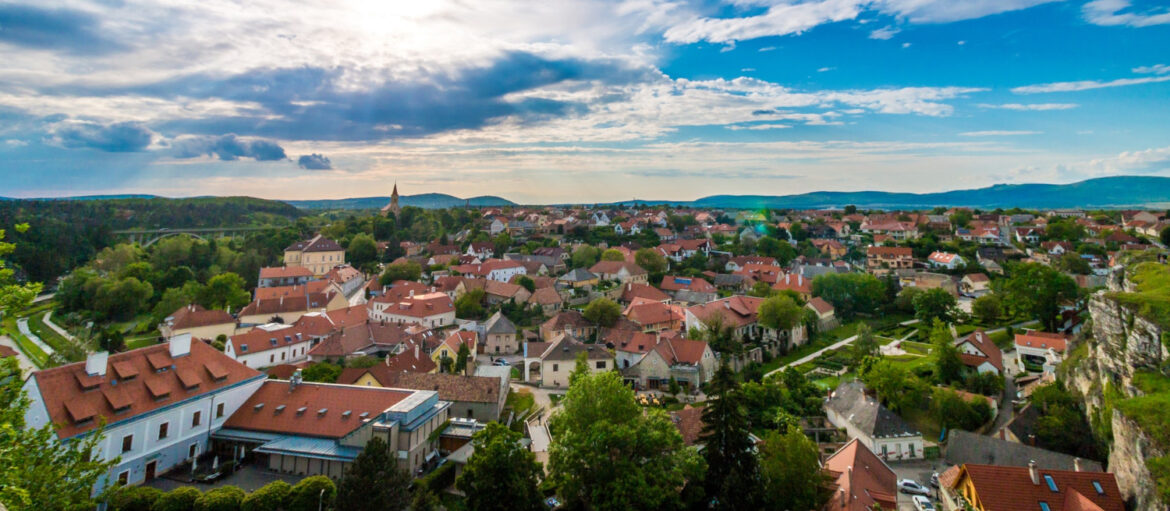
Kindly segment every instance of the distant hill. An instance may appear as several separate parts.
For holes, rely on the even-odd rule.
[[[130,199],[147,199],[160,198],[160,196],[145,194],[116,194],[114,195],[89,195],[79,196],[57,197],[35,198],[22,198],[0,197],[0,201],[13,200],[78,200],[80,201],[95,200]]]
[[[999,184],[984,188],[920,194],[872,191],[850,192],[831,192],[825,191],[783,196],[749,195],[718,195],[705,197],[692,201],[635,201],[642,204],[675,204],[692,207],[748,209],[765,208],[814,209],[840,207],[851,204],[863,208],[886,209],[919,209],[937,207],[967,207],[988,209],[1017,207],[1028,208],[1091,208],[1170,207],[1170,178],[1150,176],[1117,176],[1092,179],[1069,184]],[[636,202],[622,202],[619,204],[632,204]]]
[[[400,206],[411,206],[429,209],[437,209],[464,206],[466,204],[479,207],[502,206],[516,205],[509,200],[494,196],[481,196],[465,199],[445,194],[436,193],[418,194],[419,195],[400,196],[399,201]],[[372,197],[320,200],[288,200],[284,202],[303,209],[379,209],[389,203],[391,197],[383,196],[381,197]]]

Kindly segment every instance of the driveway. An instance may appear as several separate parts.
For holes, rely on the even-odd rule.
[[[938,497],[937,490],[929,486],[930,477],[934,472],[941,473],[950,467],[944,460],[897,461],[886,462],[896,474],[898,479],[911,479],[922,485],[929,487],[932,491],[931,497],[935,500],[936,509],[940,509],[937,499]],[[898,511],[914,511],[912,496],[898,491]]]
[[[1014,409],[1011,402],[1017,398],[1018,387],[1015,383],[1015,377],[1019,374],[1019,370],[1014,362],[1015,360],[1015,351],[1003,352],[1004,366],[1005,371],[1004,380],[1004,392],[1001,398],[999,409],[996,419],[992,427],[989,431],[994,436],[1014,418]]]
[[[555,394],[564,395],[565,389],[547,389],[525,384],[512,383],[510,387],[511,391],[516,391],[525,390],[531,393],[534,397],[535,406],[543,409],[539,419],[539,423],[546,424],[553,407],[549,394]]]

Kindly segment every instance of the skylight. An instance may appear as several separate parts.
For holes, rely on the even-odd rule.
[[[1092,485],[1097,493],[1100,495],[1104,495],[1105,493],[1102,486],[1099,482],[1099,481],[1094,480],[1093,482],[1092,480]]]
[[[1040,501],[1042,502],[1039,503],[1041,511],[1050,511],[1050,508],[1047,502]]]
[[[1057,492],[1059,491],[1053,478],[1049,475],[1044,475],[1044,479],[1049,488],[1053,492]]]

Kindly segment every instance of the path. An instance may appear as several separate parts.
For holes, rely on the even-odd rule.
[[[43,318],[43,322],[49,327],[62,336],[71,342],[76,342],[76,338],[67,331],[53,322],[52,322],[51,318],[53,311],[48,311]]]
[[[5,335],[6,336],[0,336],[0,345],[6,346],[11,348],[17,352],[16,358],[23,373],[26,376],[37,370],[37,368],[25,354],[14,340]]]
[[[1008,360],[1015,361],[1014,351],[1008,351],[1003,353],[1004,367],[1005,371],[1004,380],[1004,392],[1000,399],[1000,406],[994,424],[989,430],[989,435],[997,435],[999,431],[1007,425],[1014,417],[1013,400],[1017,399],[1017,395],[1018,389],[1015,383],[1015,377],[1019,371],[1015,363],[1009,363]]]
[[[37,336],[31,332],[28,326],[28,318],[19,318],[17,321],[17,325],[19,330],[23,335],[40,348],[49,356],[51,356],[56,352]]]
[[[773,370],[765,374],[765,377],[782,371],[791,366],[797,366],[811,361],[817,358],[827,350],[836,349],[852,343],[858,337],[854,335],[815,352],[802,358]]]
[[[536,452],[547,452],[551,441],[551,437],[546,425],[539,423],[533,423],[529,422],[527,426],[529,435],[532,440],[531,447],[531,451]]]

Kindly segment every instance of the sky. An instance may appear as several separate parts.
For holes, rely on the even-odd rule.
[[[396,182],[402,195],[436,192],[464,197],[494,194],[521,203],[584,203],[638,199],[687,200],[715,194],[783,195],[823,190],[937,191],[1026,182],[1069,182],[1110,175],[1170,175],[1170,6],[1162,0],[309,0],[71,0],[0,3],[0,196],[21,197],[140,193],[170,196],[241,195],[278,199],[318,199],[387,195]]]

